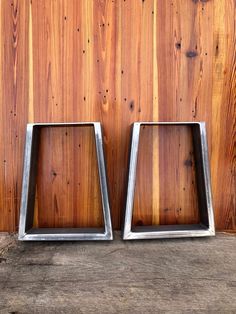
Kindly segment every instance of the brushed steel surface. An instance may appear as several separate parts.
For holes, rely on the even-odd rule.
[[[206,131],[205,122],[137,122],[132,125],[132,136],[129,169],[127,194],[125,211],[124,215],[123,236],[123,240],[146,239],[169,238],[192,237],[215,236],[215,231],[214,216],[212,203],[211,184],[210,177]],[[158,125],[188,125],[192,127],[193,137],[194,152],[196,163],[196,175],[199,205],[200,219],[200,223],[196,225],[167,225],[132,227],[132,220],[135,186],[138,153],[140,132],[141,125],[153,126]]]
[[[107,184],[103,147],[102,133],[101,124],[98,122],[75,122],[73,123],[39,123],[27,124],[25,148],[24,164],[22,190],[19,227],[19,234],[18,239],[25,241],[54,241],[58,240],[62,241],[67,240],[112,240],[113,236],[111,219],[109,202]],[[93,126],[96,146],[96,151],[101,195],[104,223],[104,229],[92,228],[33,228],[34,205],[35,201],[36,174],[36,170],[38,154],[38,142],[40,129],[44,127],[64,127],[81,126]]]

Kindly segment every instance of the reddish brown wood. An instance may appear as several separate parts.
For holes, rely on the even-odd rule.
[[[101,121],[104,131],[104,140],[113,224],[115,228],[120,228],[121,214],[125,202],[131,122],[144,120],[151,121],[206,121],[207,125],[216,225],[219,230],[236,230],[236,144],[236,97],[235,18],[236,4],[234,0],[191,1],[141,0],[60,0],[1,0],[0,5],[0,149],[0,231],[17,231],[20,199],[25,126],[27,122],[50,122]],[[93,226],[102,224],[101,207],[93,136],[90,128],[65,131],[61,129],[43,130],[41,137],[39,171],[38,175],[35,223],[44,226]],[[134,215],[134,224],[190,223],[198,221],[194,165],[190,166],[192,145],[189,129],[185,127],[179,129],[149,128],[142,130],[137,175]]]

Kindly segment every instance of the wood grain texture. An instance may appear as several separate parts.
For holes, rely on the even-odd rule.
[[[213,190],[215,208],[216,224],[219,229],[236,230],[236,136],[236,52],[235,48],[236,40],[236,23],[235,19],[236,11],[236,6],[235,1],[227,1],[222,3],[218,1],[214,3],[214,58],[213,56],[215,74],[213,77],[213,92],[212,111],[214,124],[212,126],[212,161],[211,165]],[[228,17],[222,21],[222,14]]]
[[[27,122],[28,108],[28,74],[29,70],[28,55],[28,13],[29,1],[3,1],[0,5],[0,40],[1,44],[0,51],[0,110],[1,114],[0,133],[0,215],[0,230],[14,231],[18,223],[18,214],[21,192],[22,162],[23,155],[25,127]]]
[[[191,241],[187,239],[154,241],[136,241],[132,242],[122,241],[119,232],[115,232],[115,240],[112,244],[101,242],[95,243],[49,243],[22,243],[12,236],[0,235],[0,311],[4,313],[64,313],[70,314],[79,313],[127,314],[179,313],[235,313],[236,309],[235,284],[236,280],[235,250],[236,242],[236,236],[218,234],[216,238],[195,239]]]
[[[93,127],[89,127],[45,128],[41,130],[37,185],[37,191],[38,221],[35,221],[35,225],[39,225],[42,227],[87,227],[103,226],[103,220],[96,155],[96,151]]]
[[[199,217],[194,154],[193,151],[192,132],[191,128],[186,126],[141,126],[140,143],[137,167],[136,189],[135,191],[133,225],[140,225],[147,224],[151,225],[156,223],[161,224],[190,224],[199,223]],[[152,157],[155,150],[158,154],[159,177],[153,176],[152,166]],[[155,222],[152,215],[153,211],[158,218]],[[155,204],[152,202],[153,197],[158,200]],[[150,189],[150,180],[153,184]],[[158,138],[158,142],[153,141]]]
[[[219,230],[236,230],[236,28],[235,24],[236,4],[234,0],[191,1],[170,0],[1,0],[0,5],[0,224],[0,231],[17,231],[20,198],[25,127],[27,122],[51,122],[100,121],[103,126],[105,151],[113,224],[115,228],[120,228],[121,216],[125,201],[130,137],[130,125],[135,121],[206,121],[207,125],[216,225]],[[102,224],[101,208],[93,134],[90,129],[59,129],[43,129],[41,136],[38,173],[35,224],[42,226],[94,226]],[[198,221],[194,165],[189,154],[192,149],[190,130],[186,128],[142,128],[134,210],[134,224],[153,224],[188,223]]]

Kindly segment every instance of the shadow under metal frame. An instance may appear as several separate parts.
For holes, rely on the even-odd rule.
[[[123,236],[124,240],[146,239],[169,238],[194,237],[214,236],[215,234],[214,216],[212,202],[211,187],[209,167],[206,128],[204,122],[137,122],[133,124],[130,158],[129,165],[128,184],[125,213],[124,217]],[[200,217],[200,224],[172,225],[142,226],[132,227],[132,219],[134,198],[138,152],[140,131],[141,125],[150,126],[167,125],[184,126],[190,126],[192,130],[194,152],[196,168],[196,177],[198,198]]]
[[[102,133],[101,124],[98,122],[76,122],[74,123],[39,123],[27,124],[25,148],[24,164],[21,201],[19,229],[19,234],[18,239],[25,241],[46,241],[83,240],[113,240],[112,226],[110,212],[106,174],[103,147]],[[102,203],[104,223],[104,228],[33,228],[34,207],[35,201],[36,180],[37,170],[37,165],[39,142],[39,137],[40,129],[46,127],[83,127],[85,126],[92,126],[94,130],[99,177],[101,195],[102,197]]]

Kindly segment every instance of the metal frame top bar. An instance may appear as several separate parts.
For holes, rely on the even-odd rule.
[[[33,126],[51,127],[66,126],[70,127],[71,126],[86,126],[84,125],[92,126],[96,124],[100,124],[100,122],[67,122],[69,123],[62,122],[58,122],[54,123],[50,122],[47,123],[43,122],[39,122],[35,123],[28,123],[27,126]]]

